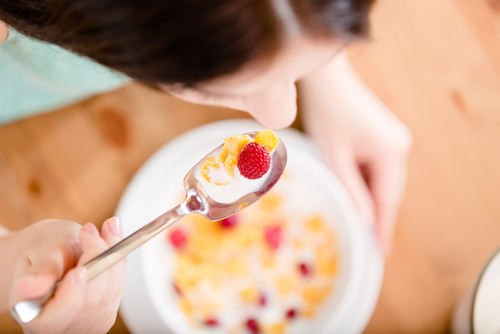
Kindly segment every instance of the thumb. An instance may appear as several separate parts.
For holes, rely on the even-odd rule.
[[[406,180],[406,157],[396,157],[393,155],[381,158],[378,162],[373,165],[372,181],[371,186],[373,193],[374,199],[377,209],[377,235],[383,247],[386,254],[389,254],[392,250],[393,237],[397,215],[403,198]]]
[[[80,253],[79,248],[75,243],[73,239],[75,239],[74,233],[79,225],[72,222],[54,220],[44,229],[40,240],[35,241],[33,245],[27,249],[19,266],[19,271],[16,275],[16,284],[13,292],[17,294],[20,299],[32,299],[40,297],[50,290],[53,286],[64,274],[67,270],[75,265]]]
[[[20,299],[34,299],[42,296],[49,291],[56,282],[63,274],[63,270],[62,261],[58,261],[57,258],[59,257],[56,250],[49,253],[45,253],[44,257],[41,257],[32,262],[31,266],[21,277],[18,281],[16,291]]]

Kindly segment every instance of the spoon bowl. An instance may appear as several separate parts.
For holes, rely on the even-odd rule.
[[[224,219],[231,216],[237,212],[250,205],[259,199],[271,189],[277,182],[283,173],[287,160],[287,152],[285,146],[280,139],[272,155],[272,162],[268,177],[265,183],[258,189],[243,196],[231,203],[220,203],[210,197],[200,182],[195,176],[199,166],[209,157],[218,151],[223,145],[219,146],[202,159],[198,164],[191,169],[184,179],[184,186],[187,196],[185,202],[191,212],[195,212],[202,215],[212,221],[216,221]],[[253,140],[258,132],[249,132],[245,133]]]
[[[252,204],[267,193],[278,181],[283,173],[287,160],[287,151],[282,141],[278,140],[276,148],[273,152],[271,167],[268,178],[260,188],[248,193],[231,203],[220,203],[211,198],[196,177],[196,172],[206,159],[222,148],[223,144],[216,148],[196,164],[187,174],[184,178],[184,186],[186,193],[186,197],[183,202],[152,221],[95,258],[84,264],[86,268],[86,278],[87,282],[91,280],[155,236],[163,231],[188,214],[197,213],[212,221],[217,221],[229,217]],[[18,302],[9,309],[11,316],[18,324],[30,322],[38,316],[46,303],[53,295],[59,284],[58,281],[47,294],[37,299]],[[254,139],[257,132],[244,133]]]

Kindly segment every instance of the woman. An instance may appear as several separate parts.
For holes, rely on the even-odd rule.
[[[368,13],[373,0],[185,0],[181,1],[123,0],[0,0],[0,20],[4,22],[0,37],[19,33],[60,46],[153,87],[190,102],[223,106],[247,111],[266,127],[277,129],[288,126],[296,116],[296,81],[304,108],[304,123],[324,154],[328,163],[349,191],[363,222],[375,225],[378,237],[385,251],[390,252],[394,221],[404,188],[406,161],[411,141],[409,132],[364,86],[350,67],[342,49],[345,44],[367,36],[368,30]],[[21,231],[0,238],[0,250],[15,249],[9,259],[0,258],[0,265],[6,272],[0,283],[0,311],[6,308],[9,293],[11,303],[42,294],[60,277],[64,277],[56,295],[37,319],[22,328],[29,332],[105,332],[113,323],[123,283],[123,263],[86,285],[83,281],[84,273],[80,268],[65,271],[123,238],[120,223],[114,218],[104,223],[101,236],[92,224],[81,228],[76,223],[56,221],[39,222]],[[115,81],[103,89],[116,87]]]

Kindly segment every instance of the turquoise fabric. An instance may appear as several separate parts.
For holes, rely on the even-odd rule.
[[[85,99],[93,95],[113,90],[129,82],[129,78],[124,75],[100,65],[87,58],[76,55],[55,45],[34,40],[10,29],[8,38],[0,46],[0,124],[12,121],[39,113],[54,110]]]

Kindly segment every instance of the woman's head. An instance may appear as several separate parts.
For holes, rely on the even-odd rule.
[[[289,56],[283,56],[292,50],[300,53],[304,47],[329,45],[331,54],[341,43],[365,36],[368,29],[368,11],[373,0],[154,0],[0,0],[0,19],[24,34],[56,44],[91,58],[104,65],[121,71],[134,78],[152,85],[160,85],[175,93],[186,87],[193,88],[220,83],[220,78],[230,78],[243,73],[250,77],[255,66],[266,71],[276,65],[276,58],[293,62]],[[296,79],[293,74],[287,80]]]

